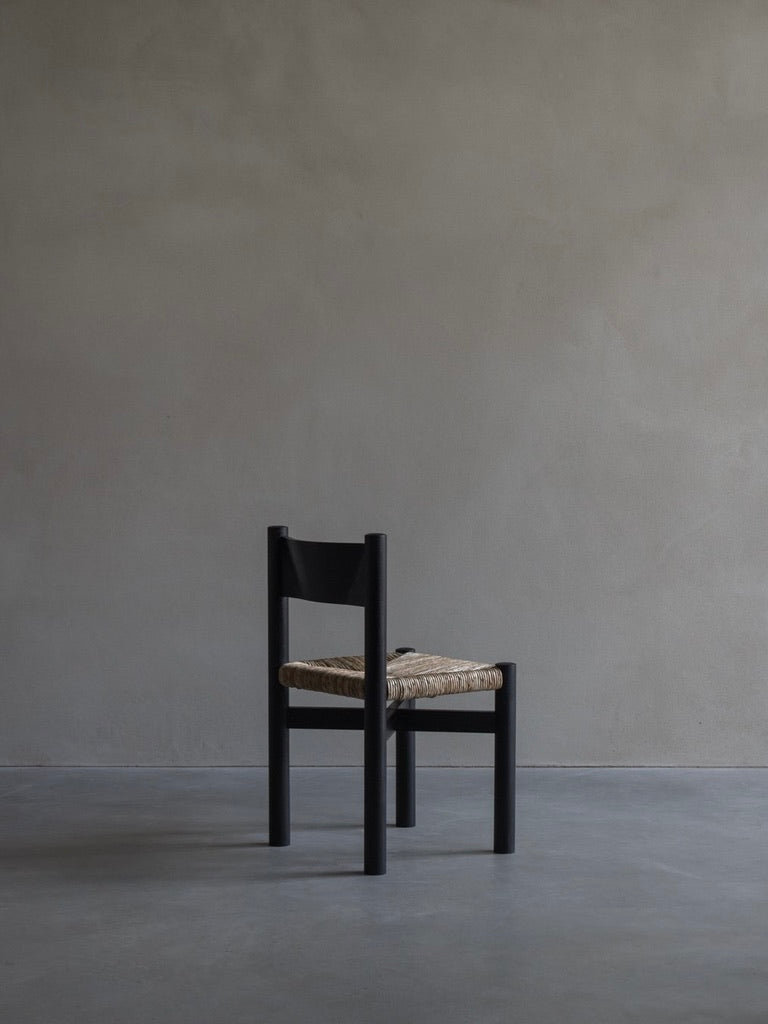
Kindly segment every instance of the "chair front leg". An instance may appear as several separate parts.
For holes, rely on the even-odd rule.
[[[396,827],[415,827],[415,731],[398,730],[396,734]],[[415,705],[415,699],[403,700],[400,706],[405,709],[413,709]]]
[[[513,853],[515,848],[515,781],[516,697],[516,665],[512,663],[498,663],[498,667],[502,673],[503,683],[501,688],[495,691],[494,780],[494,853]]]

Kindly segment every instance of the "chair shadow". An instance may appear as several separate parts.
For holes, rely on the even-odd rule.
[[[489,849],[474,849],[455,849],[445,850],[425,849],[403,850],[398,851],[396,856],[400,858],[432,858],[455,857],[480,856],[494,856],[493,851]]]
[[[270,874],[269,878],[263,880],[272,882],[279,881],[283,882],[341,878],[365,877],[362,868],[358,869],[305,871],[283,872],[275,872]]]
[[[54,875],[70,881],[117,880],[125,882],[145,880],[194,880],[224,873],[229,879],[235,874],[243,874],[243,867],[253,863],[246,858],[249,851],[268,847],[268,841],[262,838],[240,839],[244,830],[238,830],[238,838],[227,839],[222,830],[185,830],[149,830],[106,831],[88,835],[61,836],[46,840],[6,840],[0,848],[0,868],[5,872],[38,873],[48,876]]]
[[[123,883],[204,881],[213,878],[229,882],[267,883],[363,876],[362,863],[359,868],[335,868],[331,866],[334,852],[326,849],[313,854],[309,843],[299,851],[294,844],[290,860],[281,858],[260,829],[258,837],[246,838],[248,829],[202,828],[146,828],[34,839],[15,839],[9,836],[0,846],[0,868],[5,874],[38,875],[77,884],[114,881]],[[470,856],[492,856],[491,850],[482,849],[439,849],[416,847],[396,851],[392,856],[404,860]],[[362,835],[362,824],[358,822],[299,822],[293,824],[293,833],[352,832]],[[254,851],[274,849],[275,856],[268,858],[250,856]],[[321,866],[325,857],[332,861],[327,869]],[[350,855],[347,849],[342,858],[349,863]],[[390,823],[388,831],[398,828]]]
[[[313,822],[304,823],[300,822],[292,822],[291,826],[291,830],[296,832],[305,831],[343,831],[362,830],[363,826],[362,821],[358,822],[333,823]]]

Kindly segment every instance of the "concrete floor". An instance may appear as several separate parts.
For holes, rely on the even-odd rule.
[[[417,776],[419,825],[409,830],[389,829],[389,874],[378,878],[361,876],[361,772],[348,769],[294,769],[294,844],[285,850],[266,847],[265,772],[261,769],[8,769],[0,771],[0,1019],[5,1024],[284,1024],[511,1024],[683,1024],[766,1024],[768,1017],[768,771],[757,769],[524,769],[519,772],[518,853],[507,857],[487,853],[491,837],[491,773],[484,769],[420,769]]]

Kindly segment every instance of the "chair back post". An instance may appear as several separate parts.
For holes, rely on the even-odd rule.
[[[290,837],[289,792],[289,757],[288,690],[279,683],[279,667],[288,660],[289,638],[288,598],[284,595],[283,578],[284,540],[289,534],[286,526],[269,526],[268,531],[268,709],[269,731],[269,801],[270,845],[277,846],[288,845]]]
[[[386,604],[386,536],[382,534],[365,534],[366,569],[365,596],[365,685],[364,718],[365,790],[364,869],[367,874],[384,874],[386,870]]]
[[[373,698],[376,704],[384,708],[386,697],[386,631],[387,625],[386,534],[365,534],[366,565],[365,620],[365,651],[366,703],[369,696]]]
[[[268,531],[268,626],[269,672],[270,683],[278,683],[277,674],[280,665],[288,660],[288,599],[284,594],[282,583],[282,569],[283,553],[281,540],[288,536],[288,528],[284,526],[269,526]]]

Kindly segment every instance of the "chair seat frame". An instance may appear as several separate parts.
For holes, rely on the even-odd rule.
[[[497,662],[503,685],[494,691],[494,711],[416,708],[415,698],[386,703],[386,535],[366,533],[364,544],[336,544],[293,540],[285,526],[268,527],[268,621],[269,767],[269,845],[285,846],[290,844],[289,738],[291,729],[362,730],[364,737],[364,873],[372,875],[386,874],[387,740],[396,735],[396,827],[415,826],[415,732],[489,733],[494,735],[494,800],[493,851],[500,854],[515,852],[515,821],[516,664],[509,662]],[[365,696],[362,707],[290,707],[288,688],[279,683],[279,668],[289,660],[289,631],[288,600],[292,598],[365,607]],[[398,654],[410,652],[414,648],[400,647]]]

